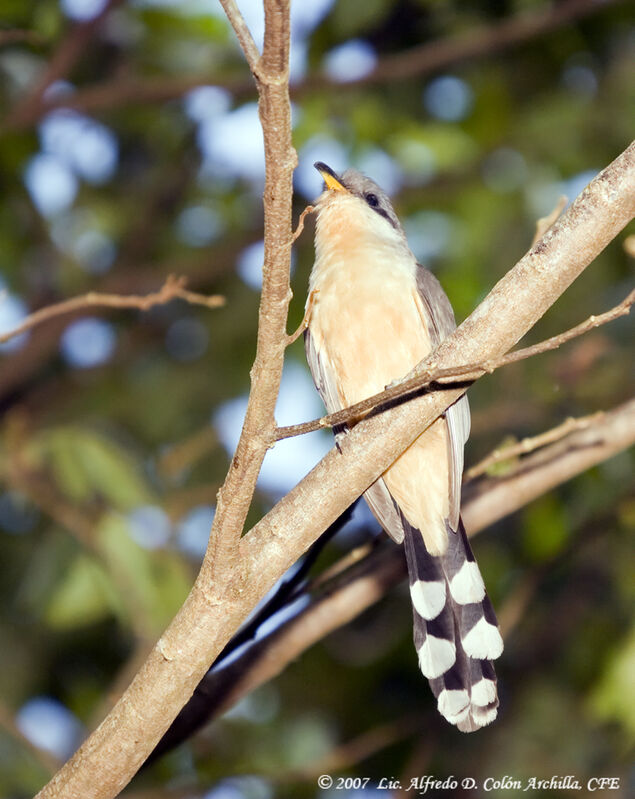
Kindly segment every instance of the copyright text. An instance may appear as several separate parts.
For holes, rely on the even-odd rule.
[[[500,777],[489,777],[482,779],[449,776],[443,779],[430,775],[415,777],[405,781],[392,777],[385,777],[376,782],[369,777],[347,777],[324,774],[318,778],[317,783],[320,788],[336,790],[357,790],[369,787],[378,790],[411,792],[415,795],[423,795],[429,792],[455,791],[459,788],[468,791],[479,789],[485,792],[506,790],[518,792],[544,791],[549,790],[580,791],[585,790],[591,792],[620,789],[620,778],[613,776],[592,777],[585,780],[569,775],[563,776],[516,778],[507,775]]]

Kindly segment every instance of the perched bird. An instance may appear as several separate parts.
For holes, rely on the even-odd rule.
[[[340,176],[320,161],[315,165],[326,185],[316,204],[315,262],[311,273],[306,312],[305,346],[308,362],[317,388],[329,413],[363,400],[403,377],[455,329],[454,315],[448,299],[436,278],[416,261],[388,197],[375,182],[351,168]],[[493,660],[501,656],[503,645],[496,618],[459,515],[464,444],[469,434],[470,420],[467,398],[463,396],[426,430],[363,495],[387,534],[405,547],[414,617],[414,641],[422,673],[429,681],[441,715],[464,732],[473,731],[495,720],[498,701]]]

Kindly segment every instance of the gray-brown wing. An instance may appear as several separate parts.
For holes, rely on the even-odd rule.
[[[445,415],[449,434],[449,478],[450,486],[449,509],[449,523],[453,530],[458,530],[460,511],[462,477],[464,458],[464,446],[470,431],[470,415],[468,397],[464,395],[447,410]],[[425,267],[418,265],[417,274],[417,287],[428,318],[428,324],[434,348],[456,329],[454,314],[450,302],[436,277]]]
[[[334,372],[330,364],[327,354],[319,351],[309,329],[304,332],[305,351],[308,364],[317,390],[329,414],[341,409],[342,405],[336,383]]]
[[[396,508],[395,503],[383,479],[379,478],[374,484],[369,487],[363,495],[373,514],[387,534],[398,544],[402,543],[405,535],[402,520],[400,515]]]
[[[341,409],[342,405],[336,383],[334,371],[329,361],[327,353],[319,351],[309,330],[306,329],[304,338],[307,361],[317,389],[329,414]],[[380,524],[390,537],[398,543],[403,542],[404,532],[400,516],[397,511],[393,500],[382,478],[380,478],[364,492],[364,497],[374,515]],[[346,427],[341,427],[335,431],[336,440],[346,433]]]

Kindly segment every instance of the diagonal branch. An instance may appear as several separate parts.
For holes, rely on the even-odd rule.
[[[514,468],[504,475],[471,480],[464,484],[463,497],[468,509],[465,518],[466,527],[469,531],[480,529],[494,519],[510,514],[555,486],[595,465],[632,446],[635,441],[635,398],[622,405],[597,417],[596,421],[551,444],[540,448],[518,461]]]
[[[24,42],[33,45],[40,45],[44,43],[45,39],[42,34],[34,30],[21,29],[15,28],[4,28],[0,30],[0,47]]]
[[[572,432],[589,428],[604,418],[604,411],[599,411],[593,414],[577,418],[570,417],[560,424],[553,428],[535,436],[523,438],[521,441],[496,449],[478,463],[466,470],[463,477],[465,483],[489,472],[492,467],[505,463],[569,436]]]
[[[429,357],[430,365],[420,372],[418,366],[414,371],[419,373],[413,377],[407,377],[383,391],[344,409],[308,422],[277,428],[275,440],[279,440],[355,421],[372,410],[396,401],[407,398],[414,393],[433,384],[470,383],[485,374],[489,374],[499,368],[542,353],[556,349],[565,343],[595,328],[628,314],[635,301],[635,289],[621,303],[603,314],[592,316],[569,330],[534,345],[492,359],[450,368],[440,368],[435,365],[434,353]]]
[[[596,422],[583,429],[575,430],[564,439],[546,446],[523,459],[514,473],[503,477],[489,478],[474,482],[466,492],[462,512],[468,533],[472,536],[573,477],[627,449],[635,443],[635,399],[596,417]],[[267,650],[267,660],[258,666],[254,660],[241,676],[240,683],[230,697],[223,697],[222,709],[226,710],[243,695],[274,676],[303,651],[330,632],[356,616],[384,595],[389,588],[406,576],[405,564],[401,550],[387,542],[349,570],[320,594],[316,600],[298,615],[270,634],[278,657],[267,646],[267,636],[262,641],[262,648]]]

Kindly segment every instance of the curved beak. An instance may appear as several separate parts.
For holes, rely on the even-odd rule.
[[[315,162],[314,166],[323,178],[327,189],[337,191],[348,191],[345,186],[341,183],[340,179],[334,171],[329,166],[322,162]]]

